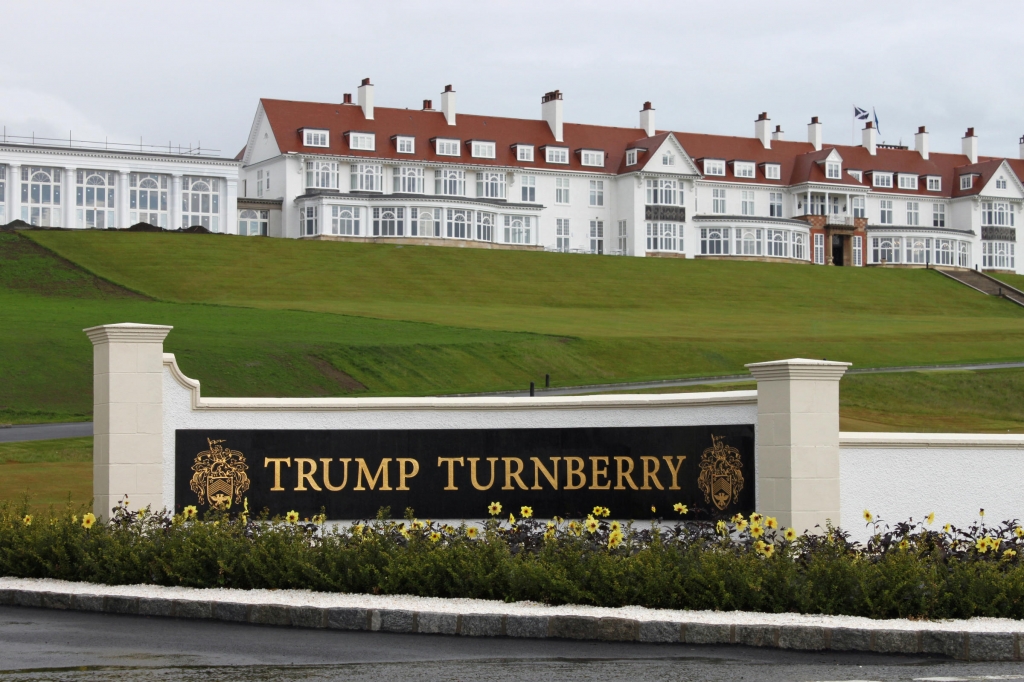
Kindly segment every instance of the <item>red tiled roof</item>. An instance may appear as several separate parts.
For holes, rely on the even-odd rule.
[[[670,134],[666,130],[645,138],[643,129],[564,123],[563,142],[556,142],[546,121],[465,114],[457,114],[457,126],[448,126],[442,111],[375,108],[373,121],[366,120],[357,105],[262,99],[262,105],[282,153],[330,154],[379,159],[412,159],[420,161],[590,172],[623,173],[640,169]],[[773,140],[768,150],[756,138],[675,132],[675,137],[692,159],[708,158],[751,161],[756,164],[755,178],[735,178],[732,164],[727,164],[727,175],[708,179],[784,186],[810,182],[867,187],[848,174],[847,170],[876,171],[942,177],[942,190],[929,193],[926,182],[920,179],[917,190],[898,189],[898,180],[885,193],[953,197],[978,194],[1003,160],[985,156],[973,166],[964,154],[932,153],[926,161],[916,150],[878,148],[874,157],[862,146],[826,145],[818,152],[807,142]],[[344,133],[348,131],[373,132],[376,136],[376,151],[350,150]],[[331,131],[329,148],[303,147],[300,128],[321,128]],[[463,143],[461,157],[437,156],[431,138],[457,138]],[[834,148],[843,159],[844,177],[840,180],[826,179],[822,162]],[[473,158],[465,142],[472,140],[495,140],[495,159]],[[569,164],[548,164],[539,148],[546,145],[569,148]],[[606,153],[603,169],[582,165],[578,149],[601,149]],[[398,154],[392,136],[407,135],[416,137],[415,154]],[[528,143],[536,148],[534,163],[518,161],[511,145]],[[971,190],[959,191],[959,174],[976,171],[982,175]],[[764,163],[780,164],[780,180],[768,180],[764,175]],[[626,149],[644,147],[635,166],[625,166]],[[1024,160],[1009,159],[1010,165],[1019,178],[1024,178]]]

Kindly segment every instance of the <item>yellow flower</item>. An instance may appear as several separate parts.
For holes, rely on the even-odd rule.
[[[1011,558],[1015,556],[1016,556],[1017,552],[1012,549],[1008,549],[1003,552],[1004,559],[1005,558],[1009,559]]]
[[[1001,538],[990,538],[990,549],[997,552],[1001,544],[1002,540]]]
[[[488,507],[488,511],[490,515],[495,516],[500,514],[502,508],[500,502],[492,502]]]
[[[907,539],[903,539],[899,544],[899,548],[900,550],[904,550],[908,549],[909,545],[909,541]]]
[[[1024,528],[1023,528],[1019,526],[1014,529],[1014,533],[1017,538],[1024,538]]]
[[[568,528],[571,533],[575,535],[579,535],[580,531],[580,525],[575,521],[569,521]]]
[[[928,514],[925,520],[927,525],[931,525],[934,522],[935,516],[934,512]]]
[[[293,510],[286,513],[286,519],[287,523],[296,523],[299,519],[299,513]]]
[[[183,514],[186,519],[190,519],[196,517],[198,512],[196,506],[190,505],[183,508]]]
[[[450,525],[446,524],[443,528],[444,532],[448,533],[450,534],[454,532],[454,528]]]
[[[429,538],[431,542],[438,542],[441,538],[442,536],[440,532],[434,531],[430,533]]]
[[[738,513],[732,517],[731,522],[736,523],[740,521],[744,518],[742,514]]]
[[[983,508],[982,507],[979,511],[979,516],[983,518],[984,518],[985,514],[985,512]]]
[[[418,520],[414,520],[411,525],[413,530],[420,530],[424,528],[424,524],[423,522]]]
[[[766,543],[764,548],[763,548],[762,552],[767,559],[773,556],[774,550],[774,545]]]
[[[528,506],[523,506],[520,511],[521,517],[524,518],[531,518],[533,514],[532,508]]]
[[[403,523],[399,528],[400,533],[405,539],[409,539],[410,537],[409,531],[404,527]]]
[[[466,530],[466,536],[470,539],[475,539],[478,534],[478,529],[475,527],[468,527]]]
[[[596,519],[592,517],[588,517],[585,526],[588,532],[593,533],[597,531],[599,525]]]
[[[951,530],[951,524],[948,523],[944,525],[943,529],[944,533],[948,534]]]
[[[767,517],[765,520],[765,524],[766,528],[771,529],[776,529],[778,525],[776,517]]]
[[[608,544],[609,549],[613,549],[618,546],[622,542],[623,538],[621,532],[615,531],[610,534]]]
[[[795,530],[791,527],[784,530],[784,536],[785,540],[792,542],[797,538],[797,534]]]
[[[873,516],[869,510],[865,509],[863,512],[863,517],[866,523],[871,523],[875,520]]]
[[[651,511],[652,513],[656,513],[656,508],[653,504],[651,507]]]
[[[763,553],[766,546],[767,546],[765,542],[759,540],[754,544],[754,548],[757,553]]]
[[[751,536],[755,538],[760,538],[764,534],[764,530],[761,526],[753,525],[750,530]]]
[[[95,524],[96,520],[95,515],[91,512],[84,514],[82,521],[82,526],[87,529],[89,529]]]
[[[514,525],[516,521],[514,515],[510,514],[509,517],[509,521],[510,525]]]
[[[25,515],[23,518],[23,524],[27,526],[32,524],[33,519],[32,515]]]
[[[364,531],[364,526],[361,524],[357,524],[352,526],[352,531],[353,535],[362,535]]]
[[[555,539],[555,532],[553,529],[549,529],[543,534],[544,539],[549,541]]]
[[[688,513],[688,507],[681,503],[677,503],[673,506],[673,510],[677,512],[681,515],[684,515]]]
[[[716,525],[716,532],[724,536],[727,532],[727,526],[725,521],[718,521]]]
[[[752,524],[756,524],[760,522],[763,517],[758,513],[754,512],[756,513],[752,513],[749,519]]]
[[[613,521],[610,525],[610,530],[612,533],[616,533],[621,531],[621,527],[619,522],[617,521]]]
[[[321,514],[313,516],[313,522],[319,525],[323,525],[326,521],[326,514]]]
[[[72,515],[71,520],[73,524],[78,522],[78,516],[76,515]]]
[[[611,513],[609,508],[603,506],[602,510],[602,514],[605,518],[609,517]]]
[[[989,548],[989,540],[986,536],[976,541],[976,548],[979,553],[986,553]]]
[[[747,525],[747,521],[741,519],[735,522],[736,529],[741,532],[746,529]]]
[[[601,517],[603,514],[604,508],[600,506],[595,506],[592,511],[591,516],[596,517]]]

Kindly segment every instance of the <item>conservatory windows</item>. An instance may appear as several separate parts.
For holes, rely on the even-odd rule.
[[[506,178],[504,172],[477,172],[477,196],[480,198],[501,199],[505,199],[506,191]]]
[[[269,211],[265,210],[247,210],[239,211],[239,235],[246,236],[268,236]]]
[[[129,177],[129,198],[130,220],[132,224],[139,222],[146,223],[164,228],[168,228],[168,176],[164,175],[131,173]]]
[[[899,237],[872,237],[872,263],[881,264],[892,264],[900,262],[901,243]]]
[[[55,227],[62,226],[61,217],[61,169],[54,168],[22,166],[21,171],[21,219],[35,226]]]
[[[766,250],[768,256],[783,257],[788,257],[788,231],[770,229],[766,231]]]
[[[409,193],[422,194],[424,191],[424,176],[423,169],[418,167],[400,167],[393,170],[393,191],[396,193]]]
[[[78,170],[76,174],[76,221],[79,228],[96,228],[101,229],[115,226],[115,193],[116,173],[106,171],[88,171]]]
[[[310,236],[318,234],[318,206],[308,206],[301,209],[300,215],[302,219],[300,225],[302,232],[305,236]]]
[[[805,235],[801,233],[795,232],[792,235],[792,257],[801,260],[806,259],[805,244]]]
[[[982,261],[983,268],[1006,269],[1015,269],[1015,256],[1014,252],[1015,244],[1011,242],[997,242],[987,241],[982,243],[983,250]]]
[[[493,241],[493,231],[495,219],[495,214],[480,211],[476,211],[476,240],[481,241],[489,242]]]
[[[701,246],[700,253],[703,255],[728,255],[730,251],[729,247],[730,235],[730,228],[701,228]]]
[[[925,264],[929,262],[928,255],[931,239],[920,238],[915,237],[905,239],[906,249],[906,264]]]
[[[441,226],[442,222],[441,215],[442,209],[438,208],[414,208],[410,208],[410,233],[412,236],[431,237],[437,237],[441,236]]]
[[[201,226],[214,232],[220,232],[219,217],[220,208],[219,203],[220,180],[213,178],[183,176],[182,181],[182,228],[194,226]]]
[[[382,192],[382,167],[378,164],[363,164],[353,163],[350,168],[351,173],[350,178],[350,191],[365,191]]]
[[[970,260],[969,243],[961,240],[958,244],[958,266],[963,267],[970,267]]]
[[[342,236],[358,236],[360,233],[360,207],[331,206],[331,234]]]
[[[374,207],[372,210],[372,232],[373,236],[404,236],[404,207],[390,208]]]
[[[338,175],[338,166],[337,162],[314,160],[308,160],[305,165],[306,167],[306,188],[337,189],[339,184]]]
[[[456,169],[439,169],[435,171],[435,194],[451,196],[465,196],[465,171]]]
[[[504,218],[504,242],[512,244],[533,244],[533,239],[532,224],[533,218],[529,216],[506,216]]]
[[[447,209],[447,218],[446,235],[448,238],[467,239],[471,228],[471,211],[459,209]]]
[[[735,234],[736,248],[735,255],[751,255],[760,256],[762,253],[762,229],[735,228]]]
[[[954,241],[949,239],[936,239],[934,242],[934,261],[936,265],[954,265]]]
[[[567,253],[570,249],[570,219],[566,218],[558,218],[556,221],[556,250]]]

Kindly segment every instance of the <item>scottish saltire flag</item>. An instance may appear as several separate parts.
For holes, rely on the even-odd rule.
[[[854,105],[854,115],[855,119],[865,121],[870,119],[870,114],[866,110],[861,108]]]
[[[873,107],[872,112],[872,113],[874,117],[874,120],[876,131],[877,129],[880,135],[880,126],[877,114]]]

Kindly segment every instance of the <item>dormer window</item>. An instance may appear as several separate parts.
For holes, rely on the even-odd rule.
[[[872,172],[873,186],[877,187],[890,188],[893,186],[893,177],[892,173],[884,173]]]
[[[847,173],[859,182],[863,182],[863,172],[859,170],[848,170]]]
[[[675,158],[673,154],[669,153],[665,153],[662,157],[662,166],[675,166]]]
[[[602,167],[604,166],[604,152],[599,150],[581,150],[581,163],[583,166]]]
[[[303,129],[303,145],[309,147],[329,147],[329,131],[322,129]]]
[[[777,180],[781,179],[781,168],[779,164],[765,164],[763,168],[766,179]]]
[[[413,154],[415,151],[415,138],[411,136],[396,136],[395,139],[397,151],[398,153],[409,154]]]
[[[569,162],[568,148],[560,147],[545,147],[545,155],[547,163],[564,164],[568,164]]]
[[[963,190],[971,189],[973,186],[973,175],[960,175],[960,189]]]
[[[495,158],[495,143],[492,141],[479,141],[473,140],[471,143],[471,154],[473,158],[487,158],[491,159]]]
[[[533,145],[515,144],[517,161],[526,162],[534,162],[534,149]]]
[[[941,177],[937,176],[927,176],[927,191],[941,191]]]
[[[626,153],[626,166],[637,165],[638,149],[629,149]]]
[[[703,163],[705,175],[721,176],[725,176],[725,161],[717,159],[705,159]]]
[[[350,150],[371,151],[375,151],[375,137],[374,133],[356,132],[351,131],[346,133],[348,140]]]
[[[755,165],[753,162],[735,161],[733,165],[735,177],[750,178],[755,178]]]
[[[841,179],[842,175],[840,162],[834,161],[827,161],[825,165],[826,167],[826,178],[831,179]]]
[[[918,177],[915,175],[901,174],[898,175],[898,185],[900,189],[914,190],[918,189]]]
[[[436,138],[435,143],[436,154],[440,156],[460,156],[460,141],[456,139]]]

